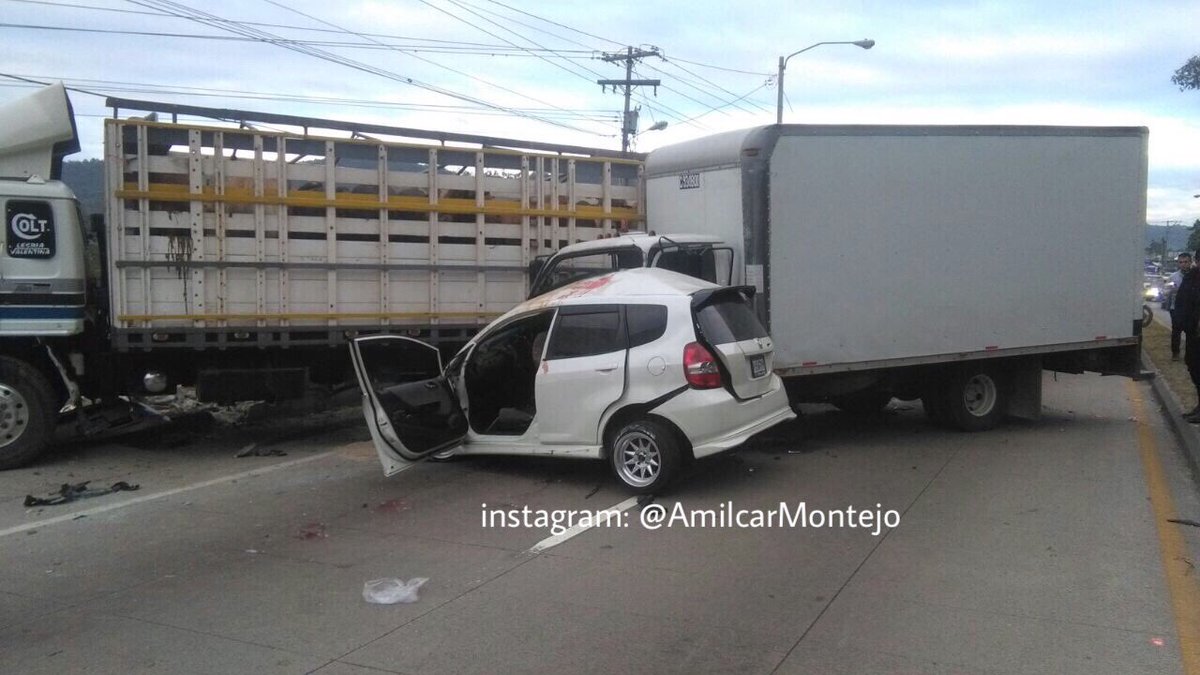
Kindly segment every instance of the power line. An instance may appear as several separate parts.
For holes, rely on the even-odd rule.
[[[526,50],[500,45],[452,47],[448,45],[430,47],[415,45],[380,43],[366,44],[360,42],[308,40],[284,38],[274,41],[258,38],[242,36],[110,29],[30,24],[0,23],[0,28],[12,28],[28,30],[39,30],[121,35],[131,35],[180,39],[197,39],[240,42],[277,43],[288,43],[308,46],[418,52],[489,56],[535,56],[525,52],[538,50]],[[539,51],[551,52],[564,58],[591,60],[593,51],[575,50],[568,52],[547,49]]]
[[[754,89],[741,96],[737,100],[743,100],[753,95],[759,91],[769,86],[770,82],[764,82]],[[717,111],[720,108],[714,108],[681,122],[681,124],[691,123],[700,118]]]
[[[610,39],[595,35],[561,23],[553,21],[506,4],[497,0],[488,0],[492,3],[506,8],[510,10],[565,29],[605,42],[615,45],[621,45],[622,43]]]
[[[198,39],[224,41],[253,42],[269,44],[287,43],[310,46],[400,51],[405,52],[417,52],[467,54],[491,56],[536,56],[525,52],[538,50],[528,50],[499,45],[457,47],[445,46],[429,47],[410,45],[381,43],[367,44],[342,41],[324,41],[281,38],[275,41],[255,37],[185,33],[89,28],[66,26],[7,23],[0,23],[0,28],[75,32],[101,34],[132,35],[178,39]],[[547,51],[566,58],[583,59],[591,59],[592,51],[574,50],[566,55],[558,50],[545,49],[539,51]]]
[[[0,77],[4,77],[35,85],[44,86],[51,84],[50,82],[44,82],[18,75],[5,73],[0,72]],[[81,93],[94,96],[102,97],[105,95],[79,88],[69,88],[73,91],[77,91]]]
[[[590,69],[585,69],[594,75],[602,78],[598,83],[611,85],[615,88],[619,86],[624,86],[624,92],[625,104],[621,134],[622,138],[623,151],[628,149],[628,140],[632,134],[636,134],[636,122],[637,112],[629,110],[629,99],[631,91],[630,87],[639,84],[649,84],[649,79],[644,83],[640,82],[636,83],[631,80],[631,73],[630,68],[626,68],[626,76],[625,80],[614,80],[604,79],[602,74]],[[571,30],[575,30],[566,25],[544,19],[530,13],[515,9],[501,3],[494,3],[514,10],[521,14],[535,18]],[[579,46],[586,46],[581,43],[563,38],[555,34],[532,27],[520,22],[505,18],[505,19],[534,30],[548,34],[559,39],[563,39]],[[481,17],[495,25],[535,44],[540,44],[535,41],[525,37],[516,32],[499,25],[494,21],[490,20],[485,17]],[[687,117],[684,113],[674,110],[663,104],[658,107],[671,111],[681,119]],[[657,81],[653,81],[654,86],[662,86],[666,89],[685,97],[686,98],[691,98]],[[458,6],[462,7],[464,3],[460,0],[448,0]],[[609,55],[603,55],[599,58],[603,60],[613,62]],[[478,27],[458,17],[454,17],[473,27]],[[657,48],[652,48],[646,52],[648,54],[657,52]],[[484,32],[499,39],[503,39],[485,30]],[[701,105],[708,105],[703,102],[691,99]],[[634,49],[631,47],[627,47],[627,51]],[[471,13],[479,16],[475,11]],[[586,36],[591,34],[584,33]],[[467,11],[472,11],[468,8]],[[424,2],[428,5],[430,3]]]
[[[160,9],[180,18],[188,19],[201,24],[244,35],[263,38],[277,46],[398,82],[484,107],[507,111],[518,116],[583,133],[598,135],[593,132],[571,125],[538,117],[480,99],[458,93],[405,76],[316,48],[284,42],[281,37],[265,31],[244,26],[233,21],[168,0],[128,0],[134,4],[153,9]]]
[[[712,104],[698,99],[666,85],[663,85],[663,89],[676,94],[696,104],[710,108]],[[730,102],[713,94],[709,91],[682,78],[675,77],[686,85],[704,94],[715,98],[722,103],[728,103]],[[670,74],[649,64],[640,64],[647,68],[663,75],[668,75]]]
[[[622,126],[621,130],[622,142],[622,150],[626,151],[628,148],[629,139],[631,135],[636,133],[636,124],[637,112],[629,110],[629,100],[631,93],[631,87],[646,84],[652,84],[657,87],[662,83],[658,81],[633,81],[631,78],[631,63],[627,63],[626,76],[624,80],[617,80],[603,79],[596,81],[604,85],[611,85],[615,88],[619,86],[624,87],[624,109]],[[535,41],[507,28],[500,26],[496,22],[481,16],[476,12],[463,6],[465,4],[460,0],[448,0],[453,4],[462,8],[502,29],[514,34],[535,44],[540,44]],[[489,35],[504,40],[504,38],[500,37],[450,13],[439,9],[445,13],[478,29],[482,30]],[[509,7],[511,9],[525,15],[540,19],[549,23],[570,29],[571,28],[556,22],[551,22],[526,12]],[[615,62],[611,55],[603,55],[599,58],[606,61]],[[671,111],[681,119],[687,116],[683,113],[672,110]],[[641,56],[657,53],[657,49],[653,48]],[[540,30],[516,21],[513,22],[535,30]],[[587,69],[591,73],[602,78],[603,75],[594,71]],[[701,105],[708,105],[703,102],[691,99]],[[675,92],[687,98],[690,98],[680,92]],[[675,91],[664,85],[664,89]],[[556,37],[562,38],[551,33],[546,33]],[[667,106],[663,105],[662,108],[670,110]],[[634,49],[631,47],[627,47],[627,51]],[[581,45],[581,43],[571,41],[575,44]],[[422,0],[424,4],[429,5],[429,3]],[[495,3],[507,7],[501,3]],[[620,57],[614,60],[622,60]]]
[[[672,64],[675,67],[699,79],[703,82],[718,89],[723,92],[731,96],[737,96],[737,94],[722,87],[714,82],[687,69],[673,62],[664,55],[661,56],[664,62]],[[759,108],[760,111],[766,112],[770,112],[768,109],[753,102],[748,102]]]
[[[710,69],[741,74],[755,75],[765,77],[772,77],[776,73],[760,72],[737,69],[720,66],[689,60],[674,56],[672,56],[671,61],[678,62],[688,63],[688,64]]]
[[[510,88],[496,84],[426,58],[409,54],[417,59],[466,77],[470,79],[518,96],[526,98],[562,111],[566,111],[566,109],[521,93]],[[333,23],[308,14],[299,10],[285,6],[273,0],[263,0],[272,5],[300,15],[311,20],[345,32],[378,44],[383,44],[376,40],[362,35]]]
[[[68,89],[83,91],[78,86],[102,87],[108,92],[172,94],[187,96],[235,98],[250,100],[270,100],[323,105],[420,111],[449,112],[490,116],[507,114],[501,111],[463,106],[390,102],[374,100],[250,91],[122,81],[12,74],[7,76],[34,85],[43,85],[54,79],[69,84]],[[533,114],[574,118],[585,121],[614,122],[618,120],[618,111],[605,109],[558,110],[543,108],[523,108],[519,110]],[[101,97],[109,95],[85,91]],[[21,85],[1,85],[6,86],[25,86]]]
[[[444,46],[448,49],[476,49],[480,51],[497,50],[503,51],[511,48],[504,45],[460,41],[376,33],[356,33],[361,36],[396,40],[405,40]],[[43,0],[2,0],[8,2],[74,9],[83,9],[104,12],[128,14],[165,18],[186,18],[178,15],[157,11],[136,10]],[[343,34],[347,31],[265,22],[240,21],[235,23],[245,26],[264,27],[309,32]],[[560,53],[594,54],[596,50],[591,48],[584,50],[545,50]],[[301,40],[293,40],[297,42],[305,42]]]
[[[456,15],[442,8],[436,6],[425,0],[419,0],[421,3],[447,15],[490,36],[505,42],[512,46],[520,48],[520,46],[507,40]],[[573,71],[542,56],[539,56],[540,59],[576,77],[584,77]]]
[[[529,29],[587,49],[589,54],[594,56],[597,51],[587,45],[508,17],[504,17],[498,13],[458,0],[449,0],[455,4],[465,8],[469,6],[479,11]],[[541,46],[538,42],[511,29],[502,26],[494,20],[488,19],[490,23],[533,44]],[[549,51],[565,59],[568,58],[562,54],[573,53],[578,53],[579,50],[556,50],[542,47],[543,51]],[[601,76],[601,74],[586,67],[580,68],[595,76]],[[472,12],[479,16],[478,12]]]
[[[599,40],[616,44],[621,44],[612,40],[583,31],[572,27],[511,6],[497,0],[488,0],[494,4],[501,6],[518,13],[538,20],[556,26]],[[709,107],[709,104],[691,97],[667,85],[661,85],[664,90],[674,93],[690,100],[700,105]],[[684,113],[680,112],[660,103],[658,107],[664,110],[668,111],[677,116],[678,119],[683,120],[688,116]],[[587,46],[580,42],[561,37],[556,34],[534,28],[532,30],[538,30],[545,33],[579,46]],[[657,47],[650,47],[649,51],[658,52]],[[462,0],[451,0],[453,2],[460,4]],[[648,66],[659,72],[664,72],[650,66]],[[709,93],[700,88],[695,87],[705,93]],[[727,104],[731,102],[721,100]],[[704,125],[697,125],[702,128]],[[628,80],[629,74],[626,75]]]
[[[594,58],[598,50],[558,32],[543,29],[485,9],[464,0],[457,0],[453,3],[468,12],[467,5],[492,16],[585,49],[555,49],[539,45],[537,41],[476,12],[471,13],[514,35],[537,46],[522,46],[483,30],[507,44],[494,44],[370,33],[274,23],[227,20],[212,14],[189,8],[179,3],[130,0],[133,4],[159,11],[123,9],[85,4],[42,0],[6,0],[24,4],[189,20],[235,35],[207,35],[143,31],[127,31],[14,24],[0,24],[5,27],[151,36],[182,39],[204,39],[255,42],[274,45],[392,79],[478,106],[482,109],[499,111],[548,123],[542,116],[565,117],[529,107],[506,107],[429,84],[324,51],[318,47],[345,49],[390,49],[466,76],[471,76],[432,60],[423,59],[413,52],[433,54],[449,53],[458,56],[478,55],[536,57],[580,77],[586,77],[547,58],[544,54],[566,63],[589,56]],[[664,90],[706,108],[705,112],[692,116],[674,109],[659,100],[651,105],[648,98],[641,95],[646,104],[675,116],[673,123],[690,124],[710,113],[732,107],[747,110],[741,103],[746,97],[725,100],[687,77],[674,74],[685,86],[721,101],[721,105],[713,106],[664,84]],[[261,26],[304,32],[351,34],[363,39],[381,38],[406,41],[413,44],[392,44],[373,40],[373,44],[359,42],[287,38],[251,28]],[[686,63],[697,67],[741,74],[757,75],[766,77],[771,74],[719,66],[672,56],[666,63],[729,96],[735,96],[733,92],[680,65]],[[537,21],[606,43],[619,44],[615,41],[521,9],[497,0],[488,0],[491,4]],[[355,105],[374,108],[373,102],[347,103],[333,105]],[[597,135],[604,135],[567,125],[572,130]],[[476,25],[450,14],[456,19],[478,29]],[[600,75],[594,70],[580,65],[581,70]],[[657,72],[666,74],[665,70],[645,64]],[[745,102],[761,110],[756,102]],[[526,98],[523,94],[506,90]],[[392,107],[396,104],[382,104]]]

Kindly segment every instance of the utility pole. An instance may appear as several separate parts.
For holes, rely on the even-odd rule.
[[[624,88],[624,110],[622,120],[622,152],[628,152],[629,137],[637,133],[637,112],[630,109],[630,100],[633,86],[652,86],[656,88],[661,84],[660,80],[654,79],[632,79],[632,68],[635,61],[639,61],[648,56],[661,56],[657,48],[646,50],[629,46],[625,53],[602,54],[601,59],[607,62],[614,63],[624,60],[626,68],[626,75],[624,80],[600,80],[596,82],[604,87],[611,86]]]

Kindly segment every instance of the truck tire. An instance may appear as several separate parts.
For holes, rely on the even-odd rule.
[[[14,469],[30,463],[44,451],[52,438],[55,426],[56,414],[53,406],[54,394],[50,385],[40,372],[24,362],[8,357],[0,357],[0,470]]]
[[[881,412],[893,398],[890,392],[874,389],[868,389],[851,394],[832,398],[831,403],[837,408],[845,412],[856,415],[872,415]]]
[[[1007,407],[1007,388],[1004,381],[996,371],[990,368],[979,366],[972,367],[968,366],[954,371],[943,382],[939,398],[933,409],[935,416],[941,416],[944,424],[963,431],[974,432],[991,429],[998,425],[1005,415]]]

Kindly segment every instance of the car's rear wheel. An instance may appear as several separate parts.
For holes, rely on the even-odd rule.
[[[614,435],[609,457],[614,474],[630,490],[639,494],[652,493],[669,485],[678,475],[682,462],[682,450],[679,442],[672,430],[662,423],[651,420],[640,420],[625,425]]]

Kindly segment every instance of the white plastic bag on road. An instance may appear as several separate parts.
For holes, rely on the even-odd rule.
[[[417,577],[406,582],[398,578],[383,578],[364,582],[363,597],[367,602],[379,604],[414,603],[419,600],[417,591],[423,584],[427,582],[428,578]]]

